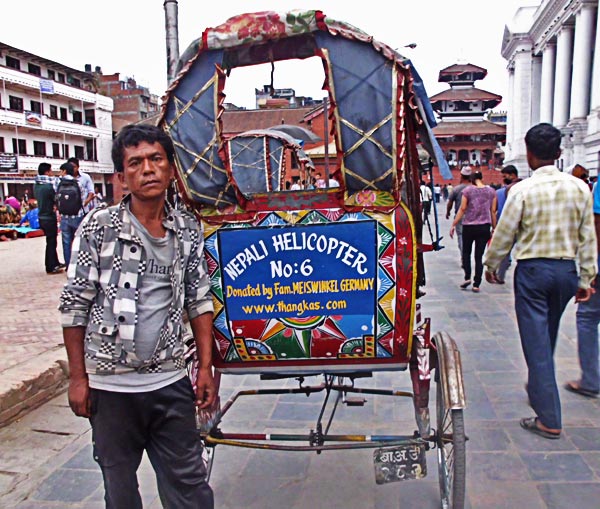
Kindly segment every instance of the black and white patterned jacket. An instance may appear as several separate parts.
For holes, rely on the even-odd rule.
[[[163,225],[174,232],[176,241],[171,281],[173,296],[166,321],[161,329],[156,350],[150,360],[143,362],[135,355],[134,332],[138,325],[137,304],[139,297],[138,282],[146,270],[146,253],[125,205],[131,198],[127,197],[118,205],[94,210],[85,217],[75,236],[67,281],[60,297],[60,306],[63,327],[85,326],[85,359],[87,372],[106,375],[134,371],[148,373],[174,370],[184,368],[183,349],[183,335],[185,331],[182,316],[184,307],[190,319],[214,310],[209,290],[210,285],[203,253],[203,238],[200,225],[190,213],[167,207]]]

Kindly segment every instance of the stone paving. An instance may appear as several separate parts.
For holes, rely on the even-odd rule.
[[[512,283],[501,286],[483,285],[480,295],[457,288],[462,279],[455,242],[446,237],[444,250],[426,255],[428,277],[427,296],[422,299],[424,314],[432,317],[434,331],[447,330],[456,340],[461,351],[468,405],[465,415],[467,442],[467,508],[598,509],[600,497],[600,400],[589,400],[561,390],[564,430],[561,440],[549,441],[519,429],[518,418],[531,415],[524,390],[525,372],[513,308]],[[436,451],[428,452],[428,476],[423,480],[375,485],[371,450],[330,452],[321,454],[250,450],[217,446],[211,481],[219,509],[307,509],[341,507],[346,509],[439,508]],[[71,416],[64,393],[0,431],[0,507],[43,509],[90,509],[103,507],[100,471],[91,458],[90,431],[87,421]],[[253,397],[235,404],[222,425],[224,431],[284,432],[293,429],[305,432],[312,429],[321,404],[319,398],[283,395]],[[412,433],[415,427],[411,402],[369,397],[365,407],[342,407],[331,431],[366,433]],[[15,276],[12,296],[29,294],[34,281],[40,293],[48,295],[58,291],[61,276],[46,277],[33,250],[41,244],[22,244],[33,248],[22,256],[24,261],[6,260],[7,254],[0,243],[0,272],[8,264],[36,272],[37,276]],[[574,304],[565,311],[556,356],[557,376],[560,384],[578,375],[575,329]],[[386,372],[360,382],[360,386],[411,390],[408,372]],[[241,388],[292,385],[288,382],[259,382],[255,376],[225,376],[222,385],[222,398]],[[0,342],[12,359],[43,351],[36,340],[31,347],[22,335],[8,337],[1,333]],[[139,478],[145,508],[160,509],[152,471],[145,459],[140,469]],[[52,350],[58,338],[49,332],[56,326],[56,315],[46,309],[48,349]],[[15,354],[8,341],[22,340],[24,349]],[[449,224],[443,220],[442,231],[447,232]],[[17,328],[27,326],[26,322],[12,325]]]

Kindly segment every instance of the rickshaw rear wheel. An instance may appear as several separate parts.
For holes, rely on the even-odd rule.
[[[466,471],[466,444],[463,409],[450,409],[444,400],[442,387],[443,377],[440,376],[437,383],[436,396],[437,434],[438,472],[441,499],[441,508],[446,509],[463,509],[465,501]]]

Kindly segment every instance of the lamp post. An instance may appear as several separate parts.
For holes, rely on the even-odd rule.
[[[178,4],[177,0],[164,0],[166,40],[167,66],[167,75],[168,85],[172,82],[175,77],[177,63],[179,56],[178,33]]]

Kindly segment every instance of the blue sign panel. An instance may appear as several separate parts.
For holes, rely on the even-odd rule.
[[[228,318],[232,320],[249,320],[263,318],[307,317],[329,315],[375,315],[377,280],[377,242],[375,221],[359,221],[312,225],[276,226],[241,229],[221,229],[218,233],[222,286]]]

